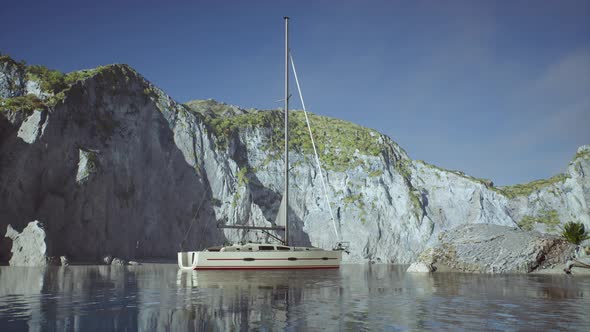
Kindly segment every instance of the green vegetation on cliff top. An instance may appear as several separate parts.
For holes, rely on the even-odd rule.
[[[65,74],[59,71],[50,69],[46,67],[37,65],[33,65],[26,68],[27,75],[27,79],[38,82],[42,92],[55,95],[65,90],[72,84],[78,81],[94,76],[104,68],[100,67],[94,69],[77,71]]]
[[[586,147],[585,149],[580,148],[577,152],[573,160],[582,159],[590,160],[590,148]]]
[[[8,55],[4,54],[0,54],[0,64],[5,64],[9,66],[13,66],[17,68],[17,69],[24,70],[26,67],[26,63],[23,61],[18,62],[12,58]]]
[[[381,136],[377,131],[342,120],[308,113],[320,158],[324,167],[333,170],[343,170],[365,165],[358,155],[379,156],[384,149]],[[185,104],[192,110],[203,114],[205,122],[214,134],[220,147],[226,147],[231,139],[244,128],[259,128],[272,131],[262,148],[267,150],[271,159],[280,158],[284,144],[283,125],[283,111],[276,110],[270,111],[244,110],[211,100],[197,100]],[[104,66],[93,69],[77,71],[65,74],[39,65],[27,66],[24,61],[17,62],[9,56],[0,54],[0,63],[15,67],[25,73],[27,79],[38,82],[41,91],[49,97],[43,99],[30,95],[0,99],[0,111],[20,111],[29,113],[36,109],[48,109],[64,98],[65,92],[73,83],[93,76],[113,66]],[[496,188],[490,180],[472,177],[458,171],[450,171],[422,162],[426,166],[452,173],[483,184],[487,187],[509,198],[529,195],[543,188],[566,180],[568,175],[560,174],[548,179],[537,180],[526,184],[520,184]],[[313,155],[313,150],[303,111],[290,111],[290,148],[300,152],[304,155]],[[396,166],[405,178],[409,177],[407,167],[398,163]],[[590,151],[577,152],[576,158],[590,159]],[[382,171],[369,171],[371,177],[380,176]]]
[[[510,199],[518,197],[525,197],[535,192],[551,185],[565,181],[570,176],[566,174],[559,174],[547,179],[536,180],[528,183],[499,187],[494,187],[492,180],[486,179],[478,178],[467,175],[460,171],[447,170],[427,163],[420,160],[415,160],[420,163],[421,163],[427,167],[439,170],[445,172],[449,172],[467,179],[483,184],[489,189],[505,196]],[[584,157],[584,154],[578,153],[575,158]]]
[[[47,105],[35,95],[30,94],[28,95],[9,98],[4,99],[0,98],[0,112],[3,112],[11,110],[16,110],[24,113],[29,115],[35,110],[43,110],[47,109]]]
[[[520,184],[498,188],[497,188],[499,192],[509,198],[513,198],[521,196],[528,196],[534,192],[557,183],[565,181],[570,176],[566,174],[559,174],[550,178],[533,181],[525,184]]]
[[[498,189],[494,187],[493,181],[483,178],[479,178],[468,175],[461,171],[455,170],[451,170],[445,169],[441,167],[430,164],[422,160],[414,160],[417,162],[422,164],[426,167],[438,170],[442,172],[452,173],[453,174],[472,181],[477,182],[482,184],[491,190],[498,191]],[[437,178],[441,179],[439,175],[440,174],[436,173]]]
[[[548,231],[552,232],[556,231],[556,227],[560,224],[559,217],[556,210],[545,210],[535,216],[524,216],[518,223],[519,227],[526,231],[531,231],[535,228],[535,224],[544,224]]]
[[[565,182],[571,175],[564,173],[560,173],[550,178],[537,180],[529,182],[529,183],[512,185],[496,188],[493,189],[509,198],[521,197],[525,197],[530,195],[533,193],[542,189],[556,184]],[[574,161],[582,159],[590,160],[590,149],[586,148],[584,149],[580,148],[572,160]]]
[[[50,69],[46,67],[38,65],[33,65],[27,66],[24,61],[17,62],[8,55],[0,55],[0,62],[9,66],[14,66],[18,69],[24,71],[27,80],[37,82],[42,93],[48,96],[42,99],[33,95],[28,95],[4,99],[0,98],[0,111],[21,111],[26,113],[30,113],[36,109],[46,109],[55,105],[65,97],[65,91],[75,82],[89,78],[101,72],[111,66],[106,66],[98,67],[93,69],[76,71],[68,73],[63,73],[59,71]]]
[[[374,130],[342,120],[313,114],[308,112],[308,115],[319,156],[324,167],[331,170],[343,170],[365,165],[358,155],[373,156],[379,156],[385,148],[380,134]],[[241,130],[258,128],[267,131],[267,140],[261,148],[267,151],[272,158],[281,158],[284,144],[284,121],[283,112],[279,110],[264,111],[254,110],[240,110],[238,114],[235,107],[211,101],[194,101],[186,104],[189,108],[202,114],[205,122],[216,138],[218,146],[224,148],[229,144],[230,140],[237,136]],[[290,149],[307,156],[313,155],[313,148],[303,111],[290,111]],[[231,116],[222,116],[221,114],[228,114]]]

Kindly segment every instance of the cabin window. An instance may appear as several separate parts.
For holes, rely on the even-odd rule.
[[[248,250],[251,251],[252,251],[252,247],[249,247]]]
[[[236,251],[240,251],[240,248],[236,248]]]
[[[277,246],[277,250],[288,251],[290,251],[290,248],[288,247]]]
[[[273,250],[275,249],[274,246],[260,246],[258,247],[260,251],[264,250]]]

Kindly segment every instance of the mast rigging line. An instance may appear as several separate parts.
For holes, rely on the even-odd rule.
[[[203,204],[206,199],[206,195],[204,194],[201,199],[201,201],[191,221],[191,223],[182,240],[179,244],[181,251],[183,250],[183,245],[188,236],[197,217]]]
[[[291,52],[289,52],[290,61],[299,95],[305,117],[311,140],[314,152],[317,165],[319,172],[322,185],[324,192],[326,203],[328,207],[330,214],[335,233],[339,241],[341,241],[341,237],[337,229],[336,223],[329,199],[327,187],[325,182],[318,153],[317,152],[315,141],[312,132],[309,119],[303,97],[293,59]]]

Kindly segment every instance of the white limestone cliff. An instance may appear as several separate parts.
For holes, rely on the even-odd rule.
[[[178,104],[127,65],[113,65],[99,68],[70,83],[62,96],[45,109],[27,113],[5,107],[0,112],[0,228],[10,224],[22,227],[30,220],[39,219],[50,225],[49,237],[58,238],[51,256],[67,255],[71,260],[99,259],[109,254],[128,259],[151,257],[174,257],[179,249],[200,249],[225,242],[268,239],[265,235],[217,228],[217,223],[270,225],[274,222],[283,190],[280,111],[248,110],[210,100]],[[590,229],[590,156],[590,146],[581,147],[565,175],[521,187],[495,188],[492,183],[411,159],[392,139],[373,130],[335,119],[312,115],[330,200],[341,240],[351,242],[351,254],[344,257],[347,261],[409,263],[427,246],[436,243],[440,232],[464,224],[494,224],[556,233],[559,225],[572,220],[581,221]],[[327,206],[300,111],[292,113],[291,188],[291,241],[296,244],[330,248],[338,241]],[[53,98],[39,91],[39,99]],[[1,91],[3,97],[13,96]]]

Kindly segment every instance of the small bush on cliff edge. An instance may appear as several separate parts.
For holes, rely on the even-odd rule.
[[[39,98],[31,94],[27,95],[4,99],[0,98],[0,112],[13,111],[19,111],[23,112],[29,116],[33,111],[38,110],[44,110],[48,107]]]
[[[578,222],[569,222],[565,224],[565,225],[562,231],[562,235],[565,239],[574,244],[578,245],[585,240],[590,238],[589,234],[585,229],[584,223]]]
[[[32,65],[27,68],[27,71],[30,79],[37,81],[39,81],[41,90],[48,93],[56,94],[63,90],[67,88],[67,84],[65,82],[65,75],[57,70],[51,70],[46,67],[38,65]]]

